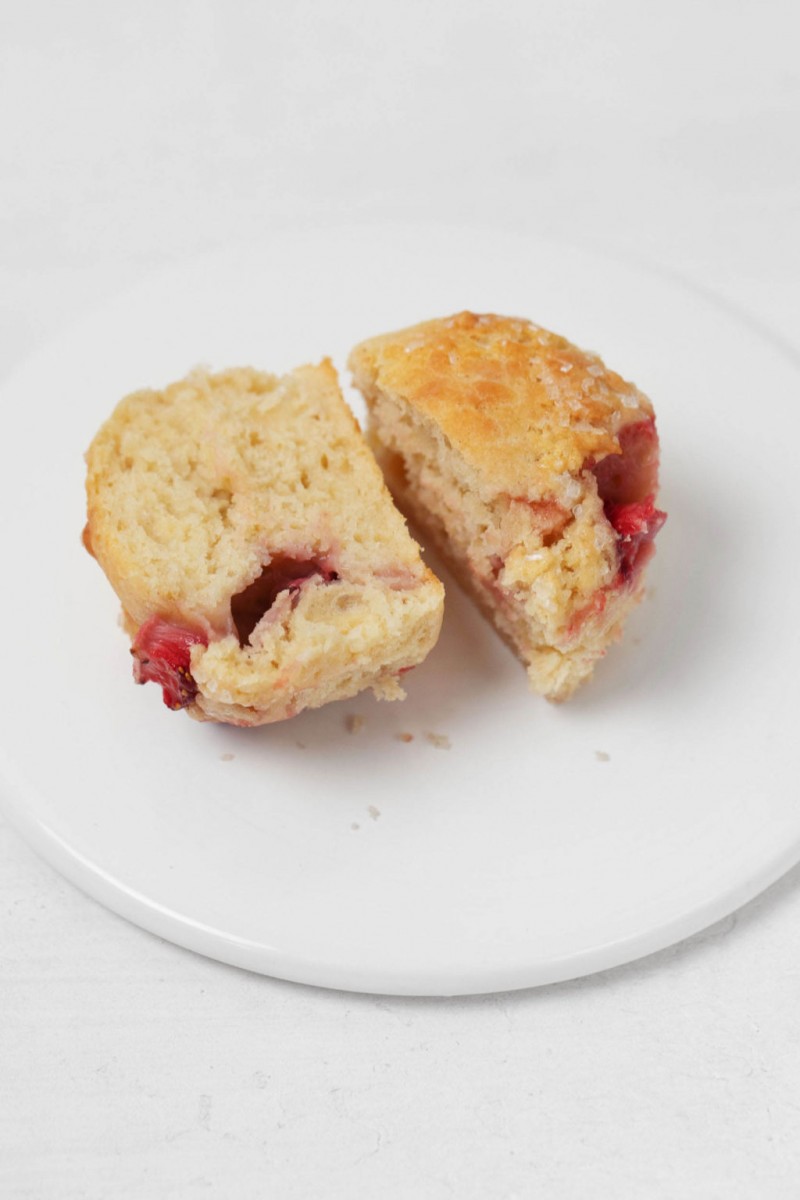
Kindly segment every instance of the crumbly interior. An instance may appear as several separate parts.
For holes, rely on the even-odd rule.
[[[574,479],[572,507],[565,513],[548,504],[536,505],[492,493],[447,443],[436,426],[392,397],[382,393],[370,403],[370,436],[375,453],[398,503],[431,540],[525,664],[536,689],[564,699],[591,672],[596,655],[582,655],[579,646],[566,646],[565,616],[575,613],[615,577],[616,567],[615,534],[604,517],[593,475]]]
[[[642,394],[603,367],[600,360],[525,322],[463,314],[445,321],[431,322],[364,343],[352,353],[349,366],[370,410],[368,436],[397,502],[437,547],[457,577],[526,666],[532,688],[554,700],[566,699],[591,674],[597,659],[619,635],[626,615],[643,594],[640,577],[621,588],[611,587],[619,572],[616,532],[607,519],[591,464],[620,449],[617,433],[623,424],[650,416],[652,410]]]
[[[384,698],[402,696],[396,673],[421,661],[436,640],[442,616],[443,590],[423,563],[355,421],[340,394],[335,372],[328,362],[280,378],[244,368],[215,374],[198,371],[160,392],[142,391],[125,398],[97,435],[87,455],[88,533],[92,550],[120,597],[131,634],[152,616],[201,630],[210,644],[191,648],[191,671],[199,689],[192,715],[251,724],[277,719],[369,687]],[[241,645],[230,603],[275,562],[318,563],[325,573],[310,576],[296,592],[282,591]]]

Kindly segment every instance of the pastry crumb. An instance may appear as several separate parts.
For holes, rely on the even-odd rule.
[[[226,762],[233,761],[236,756],[232,753],[228,752],[229,753],[223,753],[220,757],[220,761]]]
[[[369,805],[367,811],[371,819],[376,821],[381,815],[380,811],[377,807],[373,805]]]
[[[346,727],[349,733],[354,734],[358,733],[365,726],[365,718],[359,714],[348,714],[345,720]]]
[[[352,831],[357,831],[360,829],[360,825],[358,823],[354,822],[352,822],[350,827]]]
[[[427,741],[436,748],[447,749],[451,749],[451,743],[449,737],[444,734],[433,732],[426,732],[425,736]]]
[[[598,761],[602,762],[606,762],[610,761],[610,756],[607,752],[600,750],[595,750],[595,757]]]
[[[409,743],[414,740],[414,735],[409,732],[399,732],[394,735],[396,741],[397,740],[405,743]]]

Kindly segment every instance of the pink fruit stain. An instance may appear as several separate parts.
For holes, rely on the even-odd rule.
[[[140,685],[151,681],[161,685],[164,704],[172,710],[179,710],[192,704],[197,693],[197,686],[190,672],[191,648],[195,644],[208,645],[207,637],[199,632],[155,616],[148,619],[139,629],[134,639],[132,648],[134,681]]]
[[[539,531],[544,546],[549,547],[559,540],[571,517],[570,511],[552,499],[531,500],[526,497],[515,496],[511,498],[514,503],[524,504],[531,512],[533,519],[533,527]]]

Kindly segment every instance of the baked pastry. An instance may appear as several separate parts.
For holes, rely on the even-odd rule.
[[[250,726],[283,719],[369,687],[381,699],[403,698],[399,676],[424,658],[437,639],[443,612],[443,586],[425,566],[349,408],[343,400],[333,366],[327,360],[280,378],[246,368],[211,374],[198,371],[160,391],[141,391],[124,398],[97,434],[87,454],[88,522],[84,539],[119,596],[132,645],[135,680],[159,682],[169,708],[186,708],[193,717]]]
[[[565,700],[592,672],[595,664],[620,633],[625,618],[643,594],[643,573],[665,515],[654,506],[658,481],[658,441],[651,403],[637,388],[606,368],[600,358],[525,320],[466,312],[367,340],[353,350],[348,364],[369,408],[369,438],[397,501],[436,545],[456,576],[526,666],[532,687],[552,700]]]

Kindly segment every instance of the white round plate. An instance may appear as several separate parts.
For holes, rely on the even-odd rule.
[[[797,369],[760,335],[683,286],[576,249],[492,231],[396,227],[291,233],[175,269],[120,299],[35,356],[2,390],[6,450],[2,480],[6,575],[0,595],[6,716],[0,734],[0,792],[6,812],[40,853],[89,894],[148,930],[214,958],[275,976],[337,988],[404,994],[454,994],[519,988],[577,976],[633,959],[686,936],[746,901],[800,859],[795,681],[800,671],[797,608]],[[441,640],[425,664],[408,677],[408,701],[382,705],[365,696],[256,731],[203,725],[164,709],[157,687],[135,688],[114,594],[79,541],[84,518],[82,454],[95,430],[124,392],[178,378],[195,364],[251,364],[279,372],[329,353],[343,372],[348,348],[368,335],[465,308],[527,315],[591,348],[653,396],[662,438],[663,504],[670,514],[652,567],[650,594],[588,687],[565,706],[552,706],[528,692],[524,672],[447,576],[447,614]],[[364,719],[357,732],[347,730],[351,714]]]

